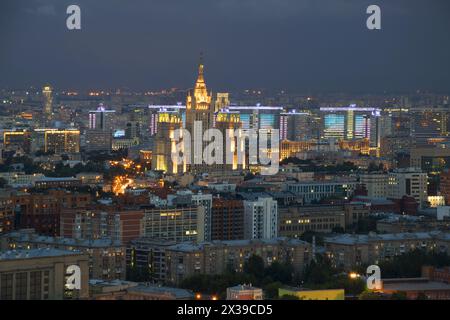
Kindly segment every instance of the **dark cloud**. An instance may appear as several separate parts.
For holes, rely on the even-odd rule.
[[[192,84],[200,50],[205,52],[208,84],[215,90],[237,89],[250,87],[283,88],[299,91],[391,91],[423,89],[438,91],[450,91],[450,43],[448,39],[450,4],[447,0],[194,0],[2,0],[0,6],[0,38],[3,44],[0,53],[0,86],[38,85],[48,81],[62,88],[111,87],[126,86],[138,89],[170,87],[188,87]],[[382,7],[383,30],[369,32],[365,27],[367,5],[376,3]],[[79,4],[82,10],[82,31],[68,31],[65,26],[66,9],[69,4]]]

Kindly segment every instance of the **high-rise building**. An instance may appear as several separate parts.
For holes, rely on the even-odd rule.
[[[295,110],[290,110],[289,112],[285,112],[280,114],[280,140],[301,141],[301,142],[313,140],[319,138],[320,132],[319,124],[312,114],[305,112],[299,112]]]
[[[45,143],[44,148],[45,152],[54,152],[55,154],[68,153],[80,153],[80,131],[73,129],[60,130],[56,129],[45,130]]]
[[[204,241],[211,241],[211,221],[213,201],[212,196],[211,194],[204,194],[200,192],[196,194],[192,194],[192,203],[193,205],[202,206],[204,210],[203,216],[204,218],[203,225]]]
[[[89,268],[89,257],[83,253],[66,250],[39,248],[40,249],[20,250],[12,250],[0,252],[0,300],[56,300],[80,298],[85,299],[89,297]],[[66,271],[68,267],[74,265],[79,266],[81,273],[81,284],[80,289],[68,290],[66,286]]]
[[[175,194],[168,195],[167,200],[169,206],[198,206],[203,208],[203,221],[200,221],[202,228],[204,237],[201,241],[211,241],[211,218],[213,201],[212,194],[204,193],[201,192],[195,193],[189,190],[180,190]]]
[[[421,208],[425,206],[428,198],[427,185],[428,178],[427,173],[423,172],[419,169],[410,168],[398,169],[390,173],[389,172],[388,189],[389,198],[400,199],[404,196],[409,196],[414,198]]]
[[[283,107],[279,106],[264,106],[260,104],[255,105],[257,106],[235,106],[233,105],[227,108],[231,111],[236,111],[240,113],[240,120],[242,123],[242,129],[263,129],[267,130],[276,129],[280,129],[280,116],[283,111]]]
[[[244,239],[244,206],[242,200],[219,198],[213,198],[212,217],[211,216],[212,223],[212,231],[211,240],[215,241],[216,240],[240,240]]]
[[[255,201],[244,201],[245,229],[244,234],[246,239],[271,239],[277,237],[278,227],[278,206],[277,201],[272,198],[259,198]]]
[[[101,103],[98,108],[94,110],[89,111],[89,129],[92,130],[96,130],[112,132],[112,118],[116,111],[112,110],[107,110],[105,106]]]
[[[42,91],[44,108],[43,109],[45,120],[47,121],[52,119],[53,109],[53,100],[52,89],[49,85],[45,86],[44,87]]]
[[[165,240],[171,240],[179,242],[185,242],[192,241],[199,242],[204,240],[204,214],[205,210],[203,206],[177,206],[175,207],[152,208],[145,209],[144,217],[142,223],[143,236]]]
[[[331,138],[344,139],[345,137],[345,116],[342,114],[328,114],[324,116],[324,135],[323,133],[324,138]]]
[[[181,173],[185,171],[185,164],[182,163],[178,164],[172,161],[172,152],[175,148],[177,143],[174,138],[174,131],[182,128],[182,122],[177,111],[162,111],[158,113],[158,129],[154,141],[154,147],[152,157],[152,167],[154,170],[158,170],[173,174]]]
[[[447,109],[441,108],[423,108],[410,110],[411,128],[411,134],[414,139],[414,144],[417,146],[423,146],[432,145],[438,142],[447,141],[449,126],[449,113]]]
[[[368,173],[366,174],[362,174],[359,176],[360,180],[360,184],[363,185],[366,189],[369,197],[381,198],[385,198],[389,195],[388,191],[388,187],[389,175],[386,173]]]
[[[22,130],[17,130],[13,131],[4,131],[4,138],[3,142],[4,146],[7,150],[10,149],[18,149],[16,148],[22,149],[25,153],[29,153],[31,150],[31,133],[30,131]]]
[[[240,116],[239,112],[230,111],[226,109],[221,109],[215,116],[215,127],[221,131],[223,139],[223,153],[222,164],[215,164],[211,167],[218,171],[226,171],[239,170],[243,168],[243,164],[245,164],[245,146],[242,142],[239,136],[242,132],[235,130],[241,129],[242,125],[240,120]],[[239,164],[239,152],[242,158]]]
[[[202,158],[202,154],[208,142],[203,141],[203,135],[206,130],[213,127],[214,110],[214,106],[212,103],[212,92],[208,94],[208,92],[204,77],[204,66],[202,61],[199,66],[198,77],[194,89],[188,93],[186,107],[186,128],[191,136],[191,163],[189,166],[189,171],[194,172],[204,172],[208,171],[208,166],[203,164]],[[195,139],[195,133],[197,132],[200,139]]]
[[[372,147],[379,151],[380,147],[380,129],[381,127],[379,118],[381,114],[381,110],[377,108],[367,107],[359,107],[353,104],[349,106],[339,107],[324,107],[320,108],[321,112],[324,112],[323,119],[323,138],[327,138],[346,139],[350,140],[355,139],[369,139],[371,147]]]
[[[129,121],[128,123],[127,121],[125,132],[125,138],[127,139],[131,139],[140,138],[141,134],[141,125],[139,121]]]
[[[61,210],[60,219],[60,235],[63,237],[73,238],[79,240],[90,240],[108,238],[120,243],[125,244],[134,239],[139,237],[141,233],[140,227],[142,219],[144,215],[144,211],[139,209],[115,209],[106,211],[97,209],[92,209],[85,207],[79,208],[65,208]]]
[[[89,152],[111,151],[112,147],[112,139],[113,141],[112,135],[110,131],[96,130],[86,130],[86,137],[85,141],[86,145],[86,151]]]

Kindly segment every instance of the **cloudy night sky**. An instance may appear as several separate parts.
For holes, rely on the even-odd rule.
[[[49,82],[58,89],[69,88],[77,89],[126,87],[138,90],[157,89],[172,87],[187,88],[193,85],[200,52],[205,52],[205,70],[208,86],[215,91],[251,88],[284,89],[299,92],[377,92],[384,91],[397,92],[421,89],[438,92],[450,92],[450,1],[445,0],[70,0],[0,0],[0,87],[20,88]],[[80,5],[82,14],[82,31],[69,31],[66,27],[66,7],[71,4]],[[371,31],[366,28],[366,8],[373,3],[382,8],[382,30]]]

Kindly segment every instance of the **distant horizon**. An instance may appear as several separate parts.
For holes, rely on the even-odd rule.
[[[434,91],[415,89],[400,91],[353,91],[324,91],[320,92],[312,91],[307,92],[298,90],[297,91],[280,88],[262,88],[258,87],[252,88],[239,88],[231,90],[215,90],[211,86],[208,90],[214,93],[236,93],[243,94],[247,91],[262,91],[262,94],[278,94],[311,96],[342,95],[373,96],[400,95],[412,96],[413,95],[450,95],[450,89],[447,91]],[[118,90],[126,91],[127,93],[140,94],[151,93],[158,94],[162,94],[163,91],[183,92],[187,92],[193,89],[193,87],[187,87],[183,88],[177,87],[168,87],[140,89],[125,87],[115,87],[103,88],[97,87],[87,88],[65,87],[61,87],[50,82],[47,82],[39,86],[33,85],[22,87],[16,87],[6,86],[0,87],[0,91],[25,91],[33,89],[40,93],[44,86],[49,85],[52,87],[53,92],[59,93],[66,92],[66,93],[73,92],[80,94],[87,94],[90,92],[100,92],[109,93],[115,95]]]

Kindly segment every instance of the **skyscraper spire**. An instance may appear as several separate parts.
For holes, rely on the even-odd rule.
[[[200,83],[204,83],[204,73],[203,52],[200,52],[199,67],[198,75],[197,84]]]

